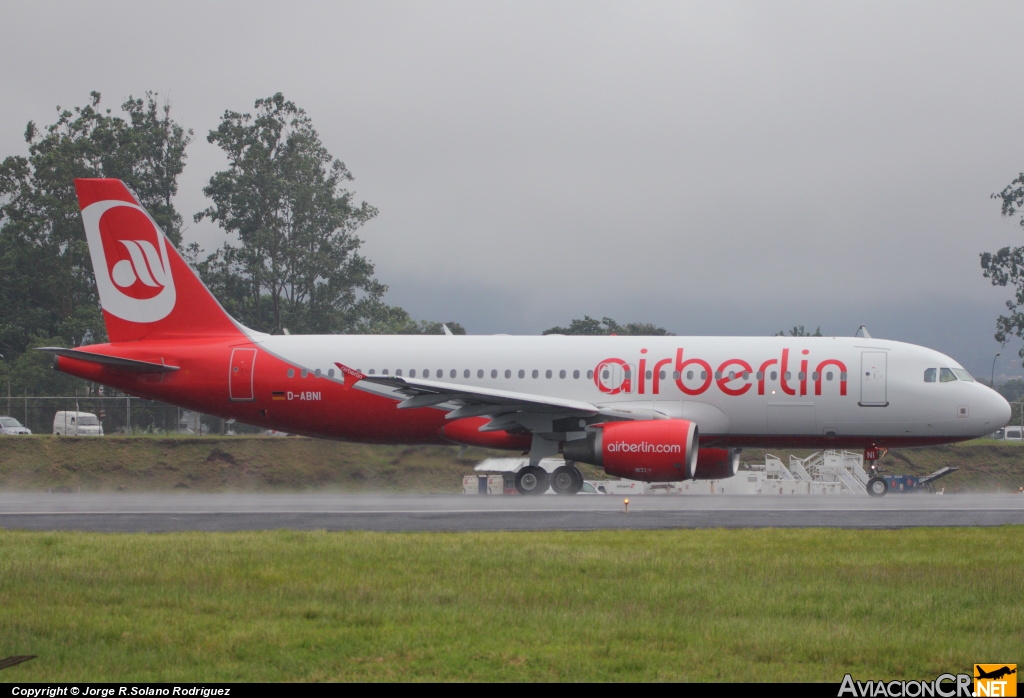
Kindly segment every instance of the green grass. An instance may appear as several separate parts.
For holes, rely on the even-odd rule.
[[[933,678],[942,672],[968,672],[974,662],[1019,662],[1024,655],[1024,526],[975,529],[918,529],[894,531],[777,530],[550,533],[404,534],[306,532],[142,534],[123,535],[0,532],[0,655],[37,654],[40,658],[3,671],[2,681],[589,681],[840,681],[846,671],[858,678]]]

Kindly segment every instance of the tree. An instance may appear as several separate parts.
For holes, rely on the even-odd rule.
[[[788,335],[794,337],[821,337],[822,335],[819,325],[813,334],[807,331],[803,325],[795,326],[789,331]],[[781,330],[772,336],[786,336],[786,332]]]
[[[583,319],[573,319],[568,328],[554,327],[544,330],[542,334],[587,335],[661,336],[671,336],[674,334],[651,323],[630,322],[622,326],[612,318],[604,317],[600,321],[585,315]]]
[[[147,93],[144,99],[129,97],[121,106],[124,117],[100,108],[101,94],[92,91],[88,105],[68,110],[57,107],[57,121],[41,129],[29,121],[24,136],[28,146],[28,156],[9,156],[0,163],[0,352],[14,363],[14,375],[18,374],[18,359],[37,338],[61,338],[78,345],[87,337],[102,342],[106,335],[99,308],[94,278],[74,187],[75,177],[111,177],[123,179],[174,242],[180,241],[181,218],[171,204],[192,134],[171,119],[169,104],[159,104],[156,93]]]
[[[209,133],[208,141],[219,146],[228,156],[229,168],[214,174],[204,192],[214,203],[195,217],[196,221],[209,218],[237,237],[237,244],[227,243],[202,264],[201,273],[228,310],[245,324],[267,332],[324,333],[365,331],[379,320],[388,321],[388,309],[380,300],[387,287],[375,279],[373,263],[357,253],[362,242],[355,232],[378,213],[366,202],[356,204],[352,193],[342,187],[354,178],[345,166],[325,149],[307,113],[279,94],[255,101],[255,116],[226,110],[219,127]]]
[[[1005,345],[1011,336],[1024,337],[1024,313],[1021,308],[1024,304],[1024,247],[1004,247],[995,253],[984,252],[979,255],[984,277],[990,279],[993,286],[1012,286],[1014,290],[1013,297],[1006,301],[1007,314],[999,316],[996,321],[995,339]],[[991,198],[1000,200],[1002,216],[1009,217],[1016,215],[1024,206],[1024,172],[998,193],[992,194]],[[1024,227],[1024,215],[1018,221],[1019,226]],[[1018,353],[1024,360],[1024,347]]]

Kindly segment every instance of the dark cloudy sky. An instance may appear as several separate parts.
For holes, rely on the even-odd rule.
[[[997,351],[996,376],[1016,374],[1018,343],[1000,349],[991,333],[1008,291],[992,288],[979,271],[978,252],[1024,243],[1024,232],[989,197],[1024,169],[1022,64],[1024,4],[1017,2],[436,2],[108,2],[0,4],[3,98],[0,104],[0,156],[25,153],[25,122],[52,123],[56,106],[81,106],[96,89],[110,108],[152,89],[170,100],[173,117],[196,133],[176,204],[186,218],[206,205],[200,189],[225,160],[204,138],[225,110],[251,111],[253,100],[281,91],[309,113],[325,144],[355,174],[354,191],[381,211],[363,230],[364,250],[391,289],[387,299],[422,319],[459,320],[473,333],[534,333],[584,314],[658,323],[679,334],[768,334],[798,324],[849,335],[863,322],[875,336],[923,344],[949,353],[986,380]],[[185,236],[212,250],[225,237],[214,225],[192,224]]]

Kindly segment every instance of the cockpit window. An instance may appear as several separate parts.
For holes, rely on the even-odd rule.
[[[924,382],[936,382],[937,368],[929,368],[924,370]]]
[[[955,375],[961,380],[967,382],[975,382],[975,379],[965,370],[961,368],[953,368],[952,370]]]
[[[950,368],[944,367],[940,369],[940,382],[949,382],[956,381],[957,377]]]

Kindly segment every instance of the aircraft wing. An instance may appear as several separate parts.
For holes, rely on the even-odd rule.
[[[652,410],[625,410],[584,401],[566,399],[423,379],[394,376],[363,375],[337,362],[351,387],[399,401],[398,409],[432,407],[448,411],[447,419],[452,420],[468,417],[488,417],[491,421],[479,431],[493,431],[520,428],[536,432],[538,417],[543,421],[570,418],[580,418],[596,421],[647,419],[665,419],[666,415]]]

